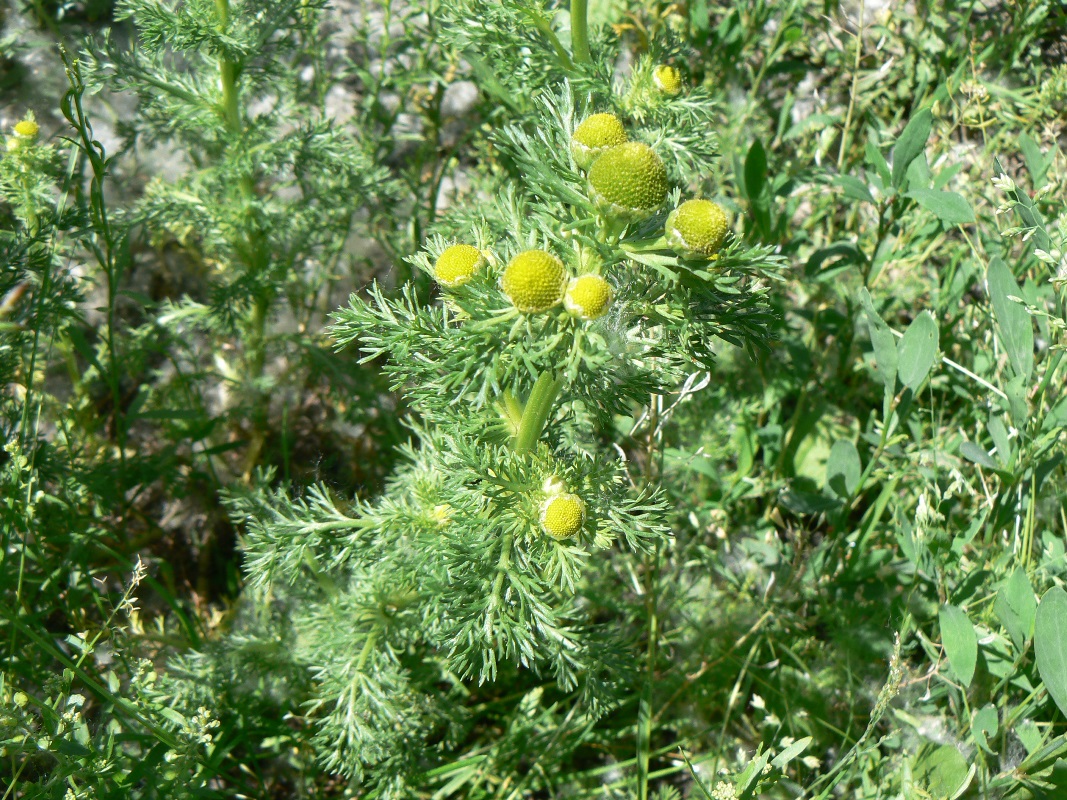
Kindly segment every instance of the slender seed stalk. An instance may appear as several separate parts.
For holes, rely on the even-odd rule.
[[[587,0],[572,0],[570,14],[571,24],[572,49],[575,62],[579,64],[592,64],[588,35]]]

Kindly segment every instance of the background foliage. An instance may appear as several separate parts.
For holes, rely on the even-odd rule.
[[[589,3],[592,63],[575,58],[566,3],[463,0],[440,2],[8,2],[0,8],[0,119],[7,144],[0,166],[0,428],[0,592],[0,783],[9,797],[689,796],[694,797],[1059,797],[1067,795],[1067,630],[1063,359],[1067,164],[1060,149],[1067,85],[1064,9],[1054,2],[666,2],[611,0]],[[358,301],[428,306],[438,295],[416,257],[453,238],[508,230],[506,192],[525,185],[548,227],[567,182],[542,167],[565,80],[573,97],[605,96],[663,152],[679,188],[713,197],[734,211],[737,247],[777,265],[759,293],[759,318],[700,341],[714,359],[666,392],[640,398],[641,385],[588,419],[560,420],[560,446],[594,453],[599,470],[620,452],[635,475],[661,485],[670,533],[649,547],[592,551],[579,575],[580,611],[610,635],[594,643],[606,681],[601,688],[507,661],[491,682],[426,654],[422,607],[401,597],[399,553],[361,550],[355,573],[315,559],[365,527],[422,532],[435,521],[411,516],[442,490],[425,452],[452,452],[455,474],[484,457],[444,440],[431,386],[398,386],[396,369],[338,345],[328,319],[355,291]],[[688,88],[673,105],[650,100],[649,68],[660,62],[681,68]],[[328,604],[339,574],[360,590]],[[343,653],[368,677],[345,682]],[[30,114],[41,128],[36,138],[14,132]]]

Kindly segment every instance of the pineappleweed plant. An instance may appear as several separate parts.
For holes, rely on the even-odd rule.
[[[413,281],[391,294],[377,284],[335,314],[331,331],[340,349],[355,344],[364,360],[384,359],[383,369],[412,410],[406,462],[376,501],[344,503],[321,485],[299,500],[263,490],[229,498],[234,519],[245,526],[248,582],[262,601],[286,598],[296,642],[294,655],[315,672],[316,745],[326,767],[393,793],[412,789],[428,763],[440,762],[462,738],[458,703],[470,681],[483,686],[524,671],[550,679],[577,716],[592,725],[641,684],[636,734],[638,795],[647,797],[651,694],[658,644],[654,598],[646,598],[645,665],[637,669],[629,630],[600,613],[607,607],[588,579],[600,569],[622,569],[639,581],[654,573],[659,553],[671,546],[671,519],[657,484],[656,448],[664,420],[714,362],[714,341],[756,346],[767,336],[767,292],[782,262],[769,248],[749,247],[727,233],[728,215],[718,204],[702,200],[679,231],[672,213],[686,194],[716,186],[711,102],[701,91],[682,92],[680,77],[665,90],[652,61],[644,57],[625,84],[595,83],[612,54],[598,68],[583,51],[584,8],[572,7],[575,77],[543,91],[530,118],[502,126],[493,142],[518,168],[496,193],[446,222],[409,261],[439,287],[436,300],[424,303]]]

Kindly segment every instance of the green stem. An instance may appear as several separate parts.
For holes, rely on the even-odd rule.
[[[651,736],[653,716],[652,706],[658,643],[658,620],[654,593],[655,579],[654,572],[646,589],[646,597],[648,621],[647,668],[646,680],[638,712],[637,751],[638,785],[638,800],[648,800],[649,788],[649,765],[651,749]]]
[[[547,422],[556,398],[562,385],[562,379],[556,378],[551,372],[545,371],[538,377],[528,399],[519,424],[519,429],[514,441],[514,450],[519,453],[529,452],[535,447]]]
[[[570,13],[571,19],[571,29],[572,49],[575,62],[581,64],[590,64],[592,61],[589,47],[587,9],[587,0],[572,0]]]
[[[262,375],[266,359],[266,326],[272,301],[272,292],[268,289],[261,289],[261,294],[256,297],[248,324],[249,330],[245,360],[245,376],[253,381]],[[223,55],[218,61],[222,93],[221,112],[231,139],[231,145],[236,145],[244,133],[240,102],[238,75],[240,71],[238,64]],[[267,268],[267,256],[262,235],[256,230],[251,205],[255,198],[255,177],[249,172],[241,176],[238,185],[242,199],[248,207],[249,224],[245,232],[247,248],[237,248],[239,252],[246,249],[247,269],[256,276]],[[265,398],[257,398],[256,408],[253,413],[253,428],[252,439],[246,454],[243,473],[246,479],[250,477],[263,449],[266,439],[266,415]],[[220,31],[225,32],[230,23],[230,0],[216,0],[215,4]]]

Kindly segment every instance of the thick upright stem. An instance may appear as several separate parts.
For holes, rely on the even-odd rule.
[[[588,35],[587,0],[572,0],[570,13],[571,19],[571,36],[574,61],[580,64],[591,64],[591,58]]]
[[[266,326],[272,299],[271,290],[264,288],[256,298],[248,322],[248,333],[244,369],[246,379],[255,380],[261,376],[266,362]],[[221,113],[231,138],[231,143],[236,144],[245,133],[241,113],[237,63],[222,55],[218,62],[222,95]],[[244,233],[245,242],[237,250],[245,252],[246,268],[253,274],[259,274],[267,268],[267,258],[262,235],[256,230],[251,205],[255,198],[255,177],[249,172],[241,175],[238,184],[242,201],[248,205],[248,224]],[[245,458],[244,475],[249,477],[258,460],[264,444],[265,411],[262,398],[257,398],[257,407],[253,413],[253,435]],[[230,0],[216,0],[215,4],[220,31],[225,32],[230,24]]]
[[[528,452],[535,447],[547,422],[563,381],[546,370],[538,377],[528,399],[519,424],[519,429],[514,442],[514,450],[519,453]]]

